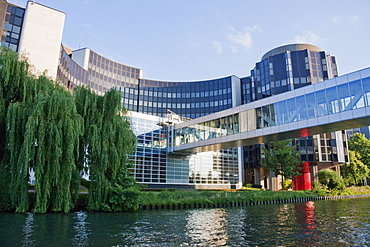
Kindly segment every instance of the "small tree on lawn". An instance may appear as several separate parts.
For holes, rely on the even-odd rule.
[[[344,178],[350,183],[357,185],[362,181],[366,179],[369,175],[370,170],[361,160],[361,156],[359,152],[355,151],[349,151],[350,159],[350,163],[346,164],[341,167],[341,173],[343,177]]]
[[[332,170],[322,170],[318,172],[318,179],[320,184],[323,185],[326,189],[330,189],[332,191],[334,190],[341,191],[345,190],[345,183],[343,179],[341,179],[337,172],[336,172]]]
[[[296,146],[291,145],[292,141],[290,139],[286,140],[282,140],[271,143],[271,148],[262,147],[264,156],[262,159],[262,163],[265,168],[273,172],[277,175],[281,175],[283,179],[282,184],[284,184],[284,180],[288,179],[292,179],[297,176],[300,175],[299,170],[300,169],[299,165],[303,163],[299,159],[299,151],[296,150]]]
[[[366,138],[364,134],[359,133],[355,133],[353,137],[349,140],[348,145],[349,143],[349,150],[358,152],[359,156],[359,159],[362,163],[370,168],[370,140]]]

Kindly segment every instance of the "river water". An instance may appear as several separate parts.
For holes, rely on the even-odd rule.
[[[144,211],[129,213],[91,213],[82,211],[66,214],[59,213],[49,214],[36,214],[30,213],[24,214],[0,213],[0,246],[370,246],[370,198],[344,199],[340,200],[268,205],[262,205],[228,208]]]

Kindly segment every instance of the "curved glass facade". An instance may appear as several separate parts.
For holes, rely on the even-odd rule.
[[[241,78],[234,76],[191,82],[171,82],[150,80],[142,78],[142,71],[138,68],[115,62],[87,48],[72,51],[61,45],[60,56],[52,52],[29,49],[31,61],[39,71],[50,70],[54,79],[56,62],[59,58],[56,75],[57,79],[70,90],[81,85],[88,86],[100,96],[113,87],[122,93],[122,102],[131,114],[132,124],[139,143],[133,158],[135,165],[132,173],[139,182],[155,185],[179,185],[213,189],[222,188],[240,188],[242,179],[242,167],[245,171],[243,177],[248,178],[260,176],[260,180],[250,181],[244,178],[244,182],[261,184],[266,188],[267,181],[261,182],[266,173],[258,170],[260,165],[260,153],[261,147],[257,145],[244,147],[244,154],[241,148],[192,154],[174,154],[174,143],[187,143],[245,131],[245,113],[234,113],[226,115],[222,111],[253,102],[338,76],[335,58],[327,54],[317,46],[306,44],[290,44],[274,48],[266,53],[250,72],[248,76]],[[270,126],[279,125],[319,116],[331,116],[354,109],[360,109],[369,106],[369,95],[366,78],[361,78],[347,87],[345,84],[294,97],[258,107],[247,113],[248,117],[252,117],[253,128],[260,129]],[[1,44],[9,47],[14,50],[20,50],[29,38],[30,48],[34,48],[35,44],[51,45],[57,54],[62,34],[54,28],[50,29],[41,19],[35,18],[39,32],[54,38],[48,44],[40,43],[46,39],[32,39],[39,36],[35,30],[25,28],[33,23],[27,15],[33,13],[36,18],[38,12],[30,12],[32,3],[25,9],[0,0],[0,17],[3,21],[1,25],[3,31]],[[299,144],[302,160],[313,161],[343,162],[347,156],[345,135],[341,131],[297,139],[292,141]],[[186,129],[174,131],[176,124],[193,119],[196,124]],[[57,19],[56,24],[62,29],[65,15],[56,10],[52,19]],[[220,112],[218,116],[212,120],[207,115]],[[248,168],[254,169],[256,176],[249,174]],[[210,121],[198,122],[199,116]]]
[[[338,76],[335,57],[327,54],[323,50],[316,46],[308,44],[290,44],[275,48],[265,53],[262,57],[260,62],[256,63],[255,67],[251,72],[249,77],[241,78],[242,96],[242,103],[245,104],[285,92],[290,91],[312,84]],[[261,166],[260,160],[261,152],[261,148],[258,144],[252,146],[244,147],[244,170],[253,169]],[[300,146],[300,144],[305,144],[305,139],[300,138],[292,141],[299,144],[302,160],[311,162],[334,161],[339,159],[327,160],[321,159],[319,155],[312,156],[310,151],[310,155],[306,157],[307,151],[318,147],[318,143],[313,146]],[[260,126],[268,125],[275,121],[281,122],[286,120],[286,114],[279,115],[279,119],[273,119],[267,120],[263,117],[266,111],[272,112],[276,109],[266,108],[260,110],[257,117],[261,120],[256,123]],[[342,138],[341,133],[332,133],[327,135],[335,138],[328,142],[327,149],[332,148],[330,143],[342,142],[346,142],[346,138]],[[288,109],[283,109],[288,112],[295,110],[296,105],[292,105],[293,100],[286,105],[286,101],[280,104],[285,104]],[[348,152],[344,149],[342,156],[339,160],[344,161],[348,161]],[[319,143],[322,138],[319,134],[310,138],[314,139],[314,142]],[[300,117],[304,117],[311,112],[301,113]],[[245,174],[245,177],[252,177],[251,175]],[[252,184],[255,181],[247,181]],[[250,174],[255,172],[247,171]],[[298,105],[301,99],[298,99]]]
[[[291,97],[284,100],[280,100],[276,97],[271,100],[271,103],[257,107],[251,106],[251,109],[212,119],[205,122],[201,122],[184,127],[178,128],[174,127],[176,132],[174,145],[177,146],[184,144],[197,142],[224,136],[236,134],[243,132],[286,124],[304,120],[308,120],[328,115],[329,116],[338,113],[368,107],[370,107],[370,77],[366,77],[360,79],[343,83],[339,83],[321,90],[315,91],[310,87],[310,93],[300,91],[295,97]]]
[[[203,186],[214,188],[234,188],[239,181],[238,166],[238,156],[237,149],[221,150],[217,152],[189,155],[181,155],[168,153],[167,142],[171,133],[161,126],[169,112],[178,114],[181,120],[192,118],[196,118],[227,109],[231,108],[237,104],[237,100],[233,99],[233,90],[240,88],[240,83],[238,78],[232,76],[210,80],[190,82],[172,82],[148,80],[140,77],[141,71],[136,68],[117,63],[103,57],[87,48],[81,49],[73,52],[62,46],[58,71],[58,77],[65,86],[71,89],[80,85],[88,86],[99,94],[103,94],[112,87],[121,91],[123,104],[131,113],[132,125],[138,141],[136,152],[132,157],[134,163],[133,174],[138,181],[155,187],[155,183],[159,186],[177,185],[186,186]]]
[[[283,50],[279,53],[269,56],[264,56],[262,61],[256,64],[255,68],[251,72],[251,79],[252,87],[249,88],[250,92],[245,91],[245,94],[251,94],[251,101],[262,99],[274,95],[299,88],[308,85],[332,78],[337,76],[335,58],[322,51],[303,49],[305,50]]]
[[[196,118],[233,107],[232,92],[232,76],[210,80],[190,82],[175,82],[157,81],[140,78],[140,69],[120,64],[107,59],[88,49],[82,49],[84,52],[84,64],[78,63],[74,57],[74,53],[78,54],[79,51],[69,52],[63,47],[58,70],[58,77],[64,85],[72,89],[76,86],[81,85],[85,85],[89,87],[99,94],[103,94],[112,87],[122,92],[124,106],[129,110],[162,117],[165,117],[169,110],[181,116],[188,118]]]
[[[134,90],[132,95],[132,90],[125,88],[120,89],[123,93],[125,105],[131,105],[130,99],[137,97],[137,111],[158,116],[165,117],[169,110],[181,116],[188,118],[197,118],[212,113],[231,108],[232,106],[232,94],[231,77],[217,79],[204,81],[190,82],[165,82],[140,79],[138,90]]]
[[[177,145],[242,132],[245,113],[222,117],[172,132],[166,127],[169,123],[168,114],[175,115],[182,121],[201,117],[295,89],[337,76],[335,58],[328,55],[319,48],[311,45],[289,45],[276,48],[266,53],[247,77],[239,78],[231,76],[209,80],[189,82],[172,82],[151,80],[142,78],[140,69],[114,62],[86,48],[71,52],[66,48],[61,49],[58,77],[70,90],[79,85],[87,85],[99,94],[103,94],[112,87],[122,92],[122,102],[130,112],[138,113],[141,117],[131,117],[134,129],[138,139],[138,146],[133,158],[135,164],[133,171],[135,178],[140,182],[152,185],[171,185],[198,186],[205,188],[236,188],[241,181],[240,166],[249,167],[252,161],[254,168],[259,166],[260,146],[245,147],[241,158],[237,148],[196,154],[172,154],[168,148],[173,144]],[[345,110],[343,103],[339,98],[331,99],[340,92],[335,88],[336,94],[332,92],[320,91],[254,109],[252,114],[255,122],[253,127],[257,129],[301,120],[322,114],[329,114]],[[311,137],[294,140],[301,145],[302,158],[314,158],[314,141]],[[315,102],[313,106],[307,102]]]
[[[67,52],[65,47],[62,46],[61,49],[60,56],[60,60],[58,66],[57,73],[57,77],[61,82],[61,83],[69,89],[73,89],[77,86],[90,86],[91,84],[89,80],[89,75],[88,71],[85,70],[74,61]]]

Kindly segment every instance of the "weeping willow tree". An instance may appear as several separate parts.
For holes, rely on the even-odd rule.
[[[129,160],[129,156],[135,150],[136,138],[130,128],[130,123],[128,119],[122,116],[125,112],[121,103],[121,96],[119,92],[113,89],[109,91],[103,96],[99,96],[95,94],[88,88],[80,87],[75,90],[75,98],[78,113],[84,118],[84,127],[85,131],[80,143],[80,157],[79,168],[85,167],[90,181],[88,197],[88,210],[112,210],[111,204],[109,200],[114,193],[112,190],[117,189],[117,185],[128,179],[129,181],[129,175],[127,171]]]
[[[24,212],[28,210],[28,182],[31,169],[35,174],[36,182],[35,187],[36,199],[34,211],[42,214],[48,210],[68,212],[72,208],[78,194],[79,184],[79,179],[71,179],[79,177],[79,171],[76,166],[80,136],[83,132],[83,119],[77,112],[73,97],[70,93],[43,76],[36,78],[28,74],[28,62],[24,59],[20,59],[16,53],[5,49],[1,51],[0,76],[2,87],[2,107],[3,117],[1,133],[2,137],[6,137],[1,164],[1,181],[4,177],[8,184],[3,184],[4,188],[8,187],[10,202],[17,212]]]
[[[9,128],[6,124],[6,118],[8,109],[10,105],[14,104],[23,99],[24,85],[29,79],[28,70],[29,66],[24,58],[18,58],[18,54],[4,47],[0,51],[0,192],[0,208],[7,210],[14,208],[13,204],[11,202],[11,194],[10,185],[12,180],[11,177],[11,172],[12,168],[10,164],[9,165],[11,153],[8,147],[7,136],[7,129]],[[27,183],[24,184],[19,201],[25,205],[28,203],[27,191]],[[14,132],[14,134],[20,136],[16,141],[18,144],[22,142],[23,136],[20,132]],[[20,122],[25,118],[22,114],[20,117]],[[18,149],[13,151],[18,153]]]
[[[18,163],[32,161],[31,166],[35,170],[36,184],[35,183],[36,195],[35,212],[46,212],[50,205],[50,210],[67,212],[74,207],[74,201],[78,196],[79,184],[71,177],[77,177],[79,173],[75,164],[78,157],[78,145],[80,136],[83,132],[83,118],[77,113],[73,97],[65,89],[55,85],[50,91],[41,92],[37,95],[37,99],[26,124],[24,148],[26,154],[23,159],[18,161]]]
[[[25,212],[29,210],[28,185],[31,171],[34,172],[36,200],[34,206],[33,211],[41,214],[50,210],[67,212],[72,209],[78,197],[82,171],[89,175],[90,183],[88,197],[88,209],[93,210],[124,210],[137,207],[137,194],[134,189],[136,184],[128,171],[129,156],[135,148],[136,139],[130,128],[130,123],[127,118],[120,116],[124,114],[121,104],[121,97],[119,92],[112,90],[101,96],[96,95],[86,88],[78,88],[74,95],[62,87],[57,85],[44,76],[36,77],[29,74],[29,66],[26,59],[4,47],[0,52],[0,189],[0,210],[13,208],[18,212]]]

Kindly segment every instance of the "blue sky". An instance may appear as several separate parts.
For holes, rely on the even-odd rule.
[[[142,69],[146,79],[173,81],[192,81],[216,78],[231,75],[242,77],[249,75],[250,71],[266,52],[280,45],[299,42],[309,43],[318,46],[336,57],[340,75],[370,66],[370,0],[364,0],[263,0],[103,0],[38,0],[42,4],[67,13],[62,44],[72,49],[87,47],[104,56],[115,61]],[[9,0],[9,2],[22,6],[26,5],[26,0]]]

